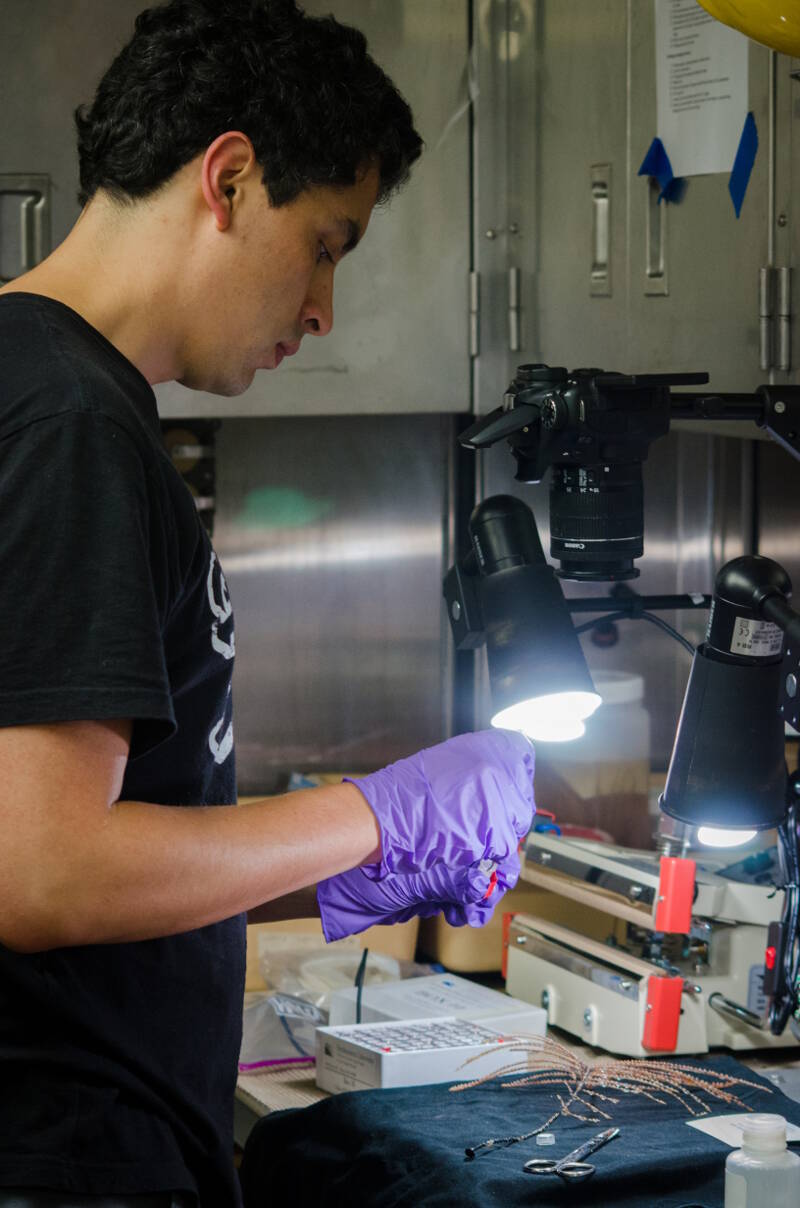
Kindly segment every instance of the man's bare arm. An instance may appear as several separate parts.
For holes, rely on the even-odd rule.
[[[260,904],[247,912],[248,923],[280,922],[295,919],[319,918],[320,913],[315,884],[306,888]]]
[[[90,943],[141,940],[193,929],[296,893],[319,880],[380,857],[380,835],[375,817],[360,792],[350,783],[304,791],[243,805],[187,808],[118,800],[129,748],[130,722],[70,722],[0,729],[0,943],[23,952]],[[288,904],[276,906],[272,917],[287,917]]]

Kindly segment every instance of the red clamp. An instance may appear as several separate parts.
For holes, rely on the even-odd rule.
[[[674,857],[662,857],[660,861],[660,872],[658,892],[654,923],[655,930],[660,932],[688,934],[691,927],[691,915],[695,892],[695,878],[696,864],[694,860]]]
[[[677,1044],[680,1016],[681,998],[683,990],[683,977],[649,976],[648,981],[646,1012],[641,1046],[649,1051],[674,1052]]]

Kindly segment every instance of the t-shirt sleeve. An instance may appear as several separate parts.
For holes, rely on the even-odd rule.
[[[175,731],[175,722],[162,640],[162,622],[166,596],[163,571],[153,553],[152,528],[158,510],[138,444],[123,426],[95,411],[69,411],[34,422],[0,442],[0,718],[0,726],[79,720],[130,719],[134,721],[131,757],[142,754]]]

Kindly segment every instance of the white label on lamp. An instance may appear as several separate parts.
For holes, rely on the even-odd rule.
[[[751,657],[775,657],[781,653],[783,642],[783,631],[773,623],[745,617],[737,617],[734,628],[730,646],[731,653],[747,655]]]

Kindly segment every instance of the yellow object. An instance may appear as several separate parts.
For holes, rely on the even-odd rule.
[[[754,40],[783,53],[793,56],[800,56],[800,0],[699,0],[700,4],[714,17],[723,23],[738,30]]]

